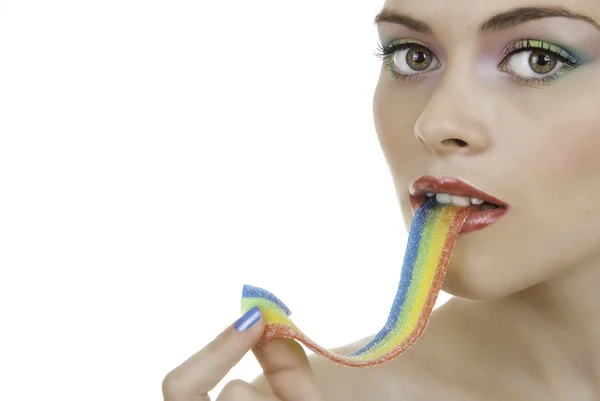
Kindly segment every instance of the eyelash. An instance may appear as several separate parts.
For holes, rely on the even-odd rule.
[[[394,79],[401,81],[407,81],[412,79],[416,79],[425,74],[426,73],[405,74],[399,73],[392,68],[391,63],[392,57],[397,51],[401,51],[406,49],[417,48],[424,48],[423,46],[413,42],[404,42],[399,44],[389,45],[383,45],[379,42],[375,55],[383,61],[385,67]]]
[[[559,60],[565,64],[564,68],[553,74],[542,78],[526,78],[513,75],[513,79],[527,83],[538,83],[543,84],[552,81],[562,75],[573,70],[582,64],[581,60],[560,47],[549,42],[538,40],[534,40],[540,44],[537,46],[531,44],[532,40],[527,38],[523,38],[510,44],[503,53],[502,61],[497,65],[499,67],[512,56],[518,53],[533,50],[543,50],[555,56]],[[398,51],[414,48],[422,48],[432,51],[421,44],[413,42],[404,42],[392,45],[385,45],[379,44],[375,54],[380,59],[384,62],[384,65],[393,78],[400,81],[407,81],[413,79],[417,79],[428,73],[403,74],[394,70],[392,66],[392,56]]]

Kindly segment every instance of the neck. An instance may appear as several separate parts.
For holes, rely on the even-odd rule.
[[[444,305],[433,315],[429,328],[410,355],[433,376],[472,390],[479,386],[483,398],[490,392],[514,391],[504,399],[522,399],[522,392],[539,395],[544,394],[548,400],[567,399],[571,401],[600,399],[600,299],[600,260],[572,269],[569,275],[558,277],[511,296],[492,301],[473,301],[455,298]]]
[[[571,341],[561,344],[560,349],[567,352],[582,351],[584,355],[600,354],[600,289],[600,261],[596,260],[579,267],[562,276],[557,277],[501,300],[495,301],[498,306],[506,308],[508,312],[517,314],[517,318],[527,315],[531,320],[528,325],[533,325],[550,335],[568,336]]]
[[[596,259],[577,266],[568,273],[539,284],[514,295],[482,305],[490,317],[496,316],[496,329],[504,333],[513,344],[518,344],[529,351],[523,353],[521,360],[525,365],[531,366],[542,378],[556,381],[560,378],[578,386],[585,387],[590,394],[600,395],[600,318],[600,261]],[[515,327],[502,327],[501,322],[515,322]]]

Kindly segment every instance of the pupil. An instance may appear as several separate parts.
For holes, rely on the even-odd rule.
[[[544,66],[550,62],[550,56],[548,55],[538,55],[535,62],[541,66]]]
[[[425,62],[427,57],[426,57],[425,53],[421,52],[415,52],[413,55],[413,62],[417,63],[421,63]]]

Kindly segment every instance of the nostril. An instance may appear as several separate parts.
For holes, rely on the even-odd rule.
[[[442,141],[442,144],[445,145],[450,145],[454,144],[459,147],[464,147],[468,146],[468,143],[460,139],[454,138],[450,139],[447,139]]]

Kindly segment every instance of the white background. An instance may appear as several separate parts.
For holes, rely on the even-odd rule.
[[[161,383],[165,374],[198,350],[239,316],[242,284],[247,283],[273,291],[292,309],[294,322],[326,348],[343,345],[376,332],[385,323],[398,283],[406,236],[390,175],[374,131],[371,101],[381,64],[373,54],[378,40],[373,20],[384,2],[351,2],[339,0],[272,1],[53,1],[1,0],[0,7],[0,357],[2,400],[162,400]],[[252,380],[260,371],[250,352],[211,395],[233,378]]]

